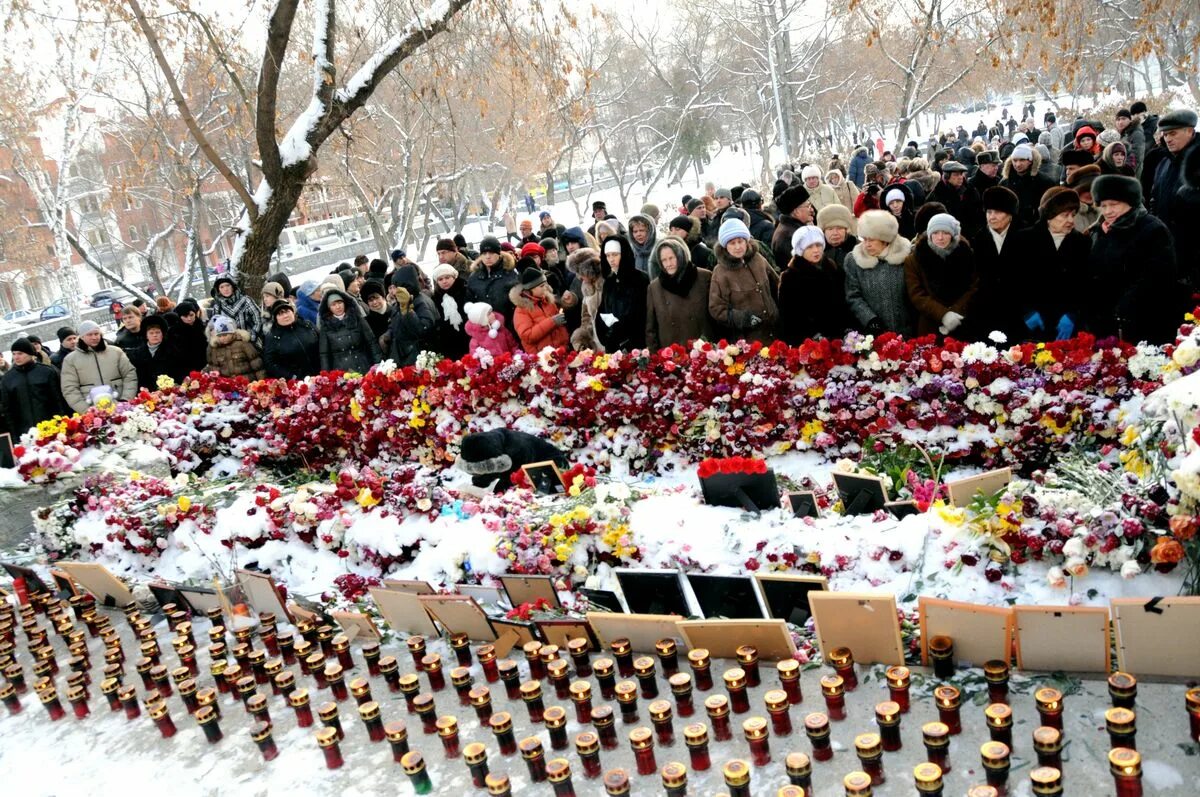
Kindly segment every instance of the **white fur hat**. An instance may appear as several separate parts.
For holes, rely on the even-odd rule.
[[[792,246],[792,253],[795,255],[802,255],[805,250],[810,246],[817,244],[824,247],[826,242],[823,233],[820,228],[812,225],[806,225],[797,229],[793,235],[791,240]]]
[[[478,302],[474,303],[465,303],[464,308],[468,321],[484,327],[488,326],[488,317],[492,310],[490,304],[483,302]]]
[[[896,217],[891,212],[880,210],[870,210],[865,212],[858,218],[858,235],[860,239],[867,238],[890,243],[898,236],[899,231],[898,227],[899,223]]]
[[[806,180],[810,177],[815,177],[819,179],[823,176],[820,169],[816,164],[809,164],[802,169],[801,176],[802,180]]]

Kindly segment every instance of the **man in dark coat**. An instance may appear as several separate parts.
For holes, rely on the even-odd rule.
[[[359,295],[367,306],[366,319],[377,339],[383,336],[389,329],[395,308],[387,302],[386,293],[382,283],[374,280],[368,280],[363,285]]]
[[[417,356],[421,351],[433,349],[434,335],[439,319],[439,315],[429,296],[420,291],[417,265],[408,264],[397,269],[393,277],[397,284],[397,306],[390,325],[390,358],[401,367],[415,364]]]
[[[491,306],[493,311],[502,315],[510,331],[516,336],[512,315],[514,309],[509,296],[511,289],[519,283],[519,275],[516,270],[516,258],[510,253],[502,251],[499,240],[493,236],[485,236],[481,241],[479,258],[472,264],[470,274],[467,280],[467,302],[485,302]]]
[[[970,238],[970,247],[975,254],[979,285],[973,308],[978,320],[975,328],[985,337],[992,331],[1000,331],[1013,343],[1026,338],[1028,331],[1017,316],[1016,304],[1013,300],[1012,288],[1021,272],[1020,236],[1013,223],[1018,213],[1019,200],[1011,190],[997,185],[984,191],[982,202],[987,223]]]
[[[689,248],[689,253],[693,263],[698,268],[711,269],[715,264],[714,252],[702,241],[702,224],[700,219],[687,215],[679,215],[671,221],[668,228],[669,233],[683,239]]]
[[[982,197],[984,191],[999,184],[998,172],[1000,165],[998,153],[994,151],[988,150],[976,155],[975,160],[976,170],[968,179],[967,183],[972,188]]]
[[[456,467],[472,476],[472,483],[478,487],[487,487],[498,480],[497,490],[501,491],[510,488],[512,476],[524,466],[538,462],[551,461],[564,470],[569,466],[566,454],[552,444],[527,433],[503,429],[496,429],[491,431],[474,433],[464,436],[461,443],[461,451]]]
[[[1092,243],[1087,272],[1089,276],[1085,320],[1089,329],[1099,337],[1116,335],[1129,342],[1147,341],[1156,344],[1173,341],[1185,303],[1175,283],[1175,255],[1168,228],[1143,207],[1140,185],[1136,179],[1120,175],[1105,175],[1094,179],[1091,193],[1100,210],[1102,222],[1093,226],[1090,232]]]
[[[777,269],[785,268],[792,256],[792,236],[802,226],[813,224],[815,220],[815,212],[807,190],[803,184],[796,183],[783,192],[778,198],[776,205],[779,215],[771,238],[770,245]]]
[[[765,213],[762,209],[763,200],[758,192],[751,189],[743,192],[740,198],[742,208],[746,211],[750,218],[748,226],[750,230],[752,237],[763,245],[763,247],[770,248],[775,226],[774,219]]]
[[[176,306],[174,313],[164,314],[164,318],[168,321],[169,331],[180,353],[185,373],[204,370],[207,366],[207,351],[208,343],[205,331],[205,323],[200,314],[199,305],[192,299],[185,299]]]
[[[1054,185],[1054,181],[1040,174],[1041,156],[1030,145],[1023,143],[1014,148],[1011,156],[1004,164],[1001,185],[1011,190],[1017,195],[1019,202],[1018,215],[1015,220],[1018,230],[1031,226],[1037,219],[1039,205],[1043,194]]]
[[[151,315],[141,322],[141,330],[145,341],[136,349],[128,354],[137,371],[139,387],[152,391],[159,389],[157,384],[159,376],[167,376],[177,383],[187,375],[183,365],[181,353],[170,338],[167,320],[163,316]]]
[[[11,344],[12,356],[12,366],[0,380],[0,406],[3,410],[7,430],[16,438],[35,425],[56,415],[70,415],[72,411],[67,405],[62,394],[58,372],[54,367],[37,362],[33,345],[23,336]]]
[[[1200,138],[1196,130],[1198,119],[1197,113],[1189,110],[1176,110],[1162,116],[1158,123],[1168,154],[1157,166],[1149,206],[1150,211],[1166,225],[1173,237],[1177,264],[1180,274],[1194,286],[1200,285]]]
[[[65,326],[58,329],[56,333],[59,341],[59,348],[51,357],[51,364],[61,372],[62,363],[66,356],[76,349],[78,338],[76,332],[70,327]]]
[[[967,169],[961,162],[947,161],[942,166],[942,179],[935,184],[930,199],[941,203],[949,214],[954,216],[962,226],[962,234],[969,239],[984,225],[983,212],[980,195],[966,183]]]

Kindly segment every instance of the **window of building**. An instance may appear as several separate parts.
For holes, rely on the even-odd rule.
[[[132,242],[137,242],[139,239],[139,232],[136,225],[130,225],[128,230],[129,236],[129,240]]]
[[[0,263],[7,262],[7,259],[5,247],[5,241],[3,236],[0,236]]]

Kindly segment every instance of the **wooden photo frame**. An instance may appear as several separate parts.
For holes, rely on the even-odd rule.
[[[277,618],[291,620],[293,616],[286,605],[272,576],[260,572],[238,569],[235,573],[235,577],[242,590],[247,604],[258,614],[269,612],[276,614]]]
[[[707,648],[713,658],[736,659],[736,649],[742,645],[751,645],[757,649],[761,660],[776,661],[793,657],[795,653],[794,642],[785,622],[781,620],[687,620],[676,623],[689,648]]]
[[[417,594],[379,587],[371,587],[369,592],[383,619],[392,630],[398,633],[435,637],[439,634],[437,627]]]
[[[502,575],[498,577],[510,604],[514,608],[524,603],[533,603],[539,599],[545,600],[551,609],[558,609],[562,606],[554,586],[554,580],[552,576],[540,575]]]
[[[525,465],[521,469],[529,483],[538,494],[545,495],[564,495],[566,491],[561,472],[555,462],[549,460]]]
[[[1114,598],[1111,602],[1119,670],[1138,676],[1175,677],[1193,679],[1200,677],[1200,596],[1173,596],[1149,598]]]
[[[768,617],[755,586],[754,579],[749,575],[725,575],[689,573],[684,576],[688,583],[699,607],[701,618],[713,619],[762,620]]]
[[[602,650],[606,649],[614,639],[629,638],[634,652],[654,654],[656,650],[655,645],[660,639],[671,638],[679,642],[683,641],[682,635],[677,627],[678,617],[671,615],[614,614],[599,612],[590,612],[585,615],[585,619],[594,631]]]
[[[811,615],[810,594],[816,591],[824,591],[828,589],[828,579],[824,576],[783,573],[755,573],[754,577],[769,617],[782,620],[799,627],[804,627]]]
[[[1108,607],[1088,607],[1014,605],[1016,663],[1018,669],[1051,672],[1109,672],[1111,668],[1110,651],[1110,616]]]
[[[1011,468],[1005,467],[946,483],[947,492],[951,504],[957,507],[968,507],[979,493],[989,497],[1003,489],[1011,482],[1012,476]]]
[[[808,594],[822,657],[827,660],[830,652],[840,646],[852,649],[856,661],[864,664],[877,663],[892,665],[904,665],[904,654],[894,594],[819,591]]]
[[[816,493],[812,491],[795,491],[784,494],[787,504],[794,517],[805,517],[820,518],[820,510]]]
[[[494,642],[498,636],[487,615],[473,597],[461,595],[416,596],[433,619],[444,628],[447,634],[464,633],[473,641]]]
[[[583,638],[588,640],[588,651],[599,651],[599,643],[593,630],[585,619],[571,619],[540,620],[535,621],[541,635],[547,644],[558,645],[560,652],[568,650],[567,646],[570,641],[577,638]]]
[[[534,621],[494,617],[489,619],[498,639],[495,642],[497,657],[504,658],[511,649],[521,647],[530,642],[544,642]]]
[[[411,594],[435,594],[436,590],[427,581],[421,580],[399,579],[384,579],[382,583],[384,588],[394,591],[403,592]]]
[[[383,637],[370,616],[361,612],[339,611],[331,611],[330,615],[332,619],[341,628],[343,633],[352,641],[356,639],[367,640],[379,640]]]
[[[58,565],[80,586],[93,595],[100,605],[111,608],[121,608],[135,601],[132,591],[103,565],[96,563],[62,562]]]
[[[947,636],[953,640],[955,661],[978,667],[991,660],[1011,661],[1014,618],[1011,608],[987,606],[920,596],[918,602],[920,620],[922,665],[929,666],[928,640],[934,636]]]
[[[79,594],[79,589],[77,584],[66,572],[51,568],[50,575],[60,598],[68,599]]]
[[[678,615],[680,619],[686,619],[691,613],[683,588],[681,574],[674,570],[666,570],[615,568],[613,572],[621,592],[624,604],[631,614]]]
[[[882,478],[873,474],[834,472],[833,477],[843,508],[843,514],[847,516],[867,514],[883,509],[889,500],[886,484]]]

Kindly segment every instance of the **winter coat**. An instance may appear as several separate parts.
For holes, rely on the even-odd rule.
[[[1168,155],[1157,166],[1149,205],[1151,212],[1165,224],[1173,238],[1177,265],[1180,275],[1200,285],[1200,133],[1196,133],[1189,144],[1178,154]]]
[[[1088,281],[1088,262],[1091,250],[1091,240],[1088,235],[1076,229],[1066,235],[1057,249],[1045,220],[1039,221],[1035,226],[1020,233],[1017,258],[1018,262],[1011,273],[1019,280],[1018,284],[1035,287],[1012,297],[1019,308],[1020,337],[1009,340],[1025,339],[1054,340],[1059,319],[1065,315],[1069,317],[1077,330],[1083,327],[1085,287]],[[1035,312],[1040,315],[1045,329],[1030,331],[1022,321]]]
[[[770,244],[770,248],[772,252],[774,261],[778,268],[785,268],[790,261],[792,254],[792,237],[799,228],[804,226],[802,222],[790,216],[780,216],[776,223]]]
[[[143,331],[132,332],[122,325],[115,334],[114,339],[115,344],[130,356],[136,349],[145,344],[145,335]]]
[[[498,480],[497,490],[501,491],[511,487],[511,477],[524,466],[538,462],[553,461],[561,470],[568,467],[567,455],[552,444],[527,433],[503,429],[496,429],[486,432],[479,432],[466,435],[462,440],[460,456],[455,466],[470,475],[475,486],[485,488]]]
[[[814,209],[814,213],[826,206],[839,203],[839,199],[837,194],[832,187],[822,182],[818,184],[817,188],[809,191],[809,200],[812,204]],[[786,267],[786,260],[782,263],[779,263],[780,268]]]
[[[472,263],[471,272],[467,280],[467,302],[484,302],[490,305],[493,311],[505,317],[510,331],[515,334],[512,319],[513,308],[509,299],[509,291],[519,283],[519,276],[516,270],[516,259],[511,253],[502,252],[499,260],[493,268],[488,269],[479,258]]]
[[[473,353],[481,347],[494,356],[517,351],[521,348],[516,337],[510,332],[503,316],[497,312],[498,328],[494,329],[469,321],[465,322],[464,327],[469,337],[468,353]]]
[[[746,256],[740,259],[733,258],[719,243],[716,250],[717,266],[713,271],[708,304],[709,313],[721,332],[728,332],[730,339],[741,338],[769,344],[775,339],[779,313],[775,298],[778,292],[778,278],[757,250],[757,244],[751,240]],[[759,319],[758,326],[752,326],[752,316]]]
[[[796,346],[811,338],[821,337],[830,339],[843,337],[846,331],[854,326],[854,320],[847,305],[845,295],[845,281],[843,271],[829,257],[824,256],[819,264],[813,264],[799,256],[793,256],[790,263],[781,275],[779,283],[779,338],[790,345]]]
[[[50,358],[50,364],[61,372],[63,362],[65,359],[73,350],[72,350],[60,345],[60,347]]]
[[[865,148],[861,148],[856,150],[850,162],[848,177],[847,179],[861,189],[863,186],[865,178],[865,167],[870,162],[870,158]]]
[[[126,354],[118,347],[103,341],[94,351],[80,338],[76,350],[64,360],[61,381],[63,395],[68,405],[77,413],[82,413],[92,406],[89,396],[91,389],[104,385],[111,387],[117,400],[130,400],[138,393],[136,370]]]
[[[465,329],[466,315],[464,308],[467,301],[466,280],[458,277],[447,292],[436,286],[432,300],[433,304],[438,313],[438,321],[433,338],[433,348],[445,358],[456,360],[467,354],[469,337]]]
[[[154,351],[151,351],[149,345],[144,343],[129,355],[137,373],[139,387],[152,391],[156,390],[159,376],[168,376],[178,384],[189,372],[183,369],[182,360],[179,349],[168,334]]]
[[[621,254],[618,268],[606,275],[597,314],[593,316],[598,341],[605,352],[628,351],[645,347],[645,334],[647,289],[650,281],[647,275],[636,268],[634,256],[627,240],[620,238]],[[617,320],[611,325],[604,320],[609,314]]]
[[[834,192],[837,202],[849,209],[853,210],[855,201],[860,193],[858,187],[853,183],[843,178],[837,186],[827,186]]]
[[[222,344],[217,340],[218,336],[210,332],[207,359],[210,369],[217,371],[221,376],[228,377],[244,376],[250,380],[265,379],[264,363],[257,349],[250,341],[250,333],[242,328],[233,332],[233,340],[226,344]]]
[[[766,247],[771,247],[772,238],[774,233],[775,225],[774,219],[758,208],[745,211],[750,217],[749,229],[752,237]]]
[[[369,324],[346,293],[330,287],[324,292],[319,310],[318,341],[320,367],[322,371],[340,371],[365,373],[382,358],[382,352]],[[345,313],[341,319],[334,317],[328,308],[331,300],[334,296],[341,297],[345,305]],[[392,331],[396,325],[393,319]]]
[[[996,176],[989,176],[977,168],[976,172],[968,178],[967,184],[977,192],[980,197],[989,188],[999,185],[1000,178]]]
[[[948,255],[944,258],[935,253],[926,235],[921,235],[914,241],[912,250],[904,264],[906,288],[909,299],[917,313],[916,335],[920,336],[938,333],[945,313],[954,312],[964,316],[963,324],[950,335],[958,340],[971,340],[979,336],[975,328],[973,301],[978,288],[979,278],[970,244],[959,237]]]
[[[939,181],[931,196],[930,201],[940,202],[947,208],[946,212],[953,216],[961,223],[963,236],[969,238],[985,225],[985,216],[980,195],[971,187],[964,182],[963,187],[955,188],[945,181]]]
[[[647,348],[654,351],[676,344],[687,345],[689,341],[700,338],[712,341],[715,337],[715,326],[708,312],[708,306],[712,277],[712,271],[696,268],[690,261],[683,246],[675,246],[674,250],[681,265],[673,277],[660,270],[659,275],[647,288],[646,330],[645,335]],[[659,261],[657,249],[652,260],[656,267]]]
[[[1140,176],[1145,155],[1147,140],[1141,126],[1136,123],[1131,123],[1126,129],[1121,139],[1125,143],[1127,154],[1127,163],[1134,167],[1136,176]]]
[[[649,228],[649,234],[644,245],[636,244],[631,231],[627,238],[635,258],[635,265],[638,270],[648,275],[650,279],[654,279],[657,275],[650,272],[650,256],[657,242],[658,233],[654,220],[648,216],[640,213],[630,216],[629,221],[630,230],[636,220]]]
[[[168,335],[175,345],[182,361],[182,370],[185,375],[195,372],[203,371],[207,364],[207,348],[208,344],[203,322],[198,315],[192,324],[184,323],[175,313],[168,313],[164,316],[168,322]]]
[[[265,337],[265,346],[263,354],[267,376],[273,378],[300,379],[320,373],[319,338],[316,327],[297,317],[291,325],[284,327],[274,323],[269,327]]]
[[[1039,174],[1041,157],[1035,149],[1026,175],[1019,175],[1013,167],[1011,158],[1004,161],[1000,185],[1009,189],[1017,194],[1019,202],[1018,210],[1013,222],[1018,230],[1032,226],[1038,219],[1038,212],[1041,198],[1045,191],[1054,186],[1054,181]]]
[[[1114,174],[1132,177],[1136,177],[1136,171],[1132,163],[1128,158],[1128,149],[1126,149],[1127,154],[1126,161],[1119,167],[1115,164],[1113,156],[1114,152],[1114,145],[1121,142],[1114,142],[1104,147],[1100,158],[1096,163],[1100,168],[1102,174]]]
[[[389,330],[390,342],[389,357],[400,367],[414,365],[420,352],[434,348],[437,327],[441,318],[429,295],[420,290],[418,266],[410,264],[398,268],[393,277],[394,283],[409,293],[410,304],[407,309],[398,306],[393,316]]]
[[[886,330],[910,337],[915,332],[914,313],[906,291],[904,263],[911,250],[911,243],[903,237],[897,237],[884,249],[879,258],[866,254],[864,242],[860,242],[845,259],[843,264],[846,280],[846,301],[861,330],[865,330],[874,321],[880,322]]]
[[[229,317],[239,328],[249,332],[251,341],[256,346],[261,345],[261,319],[260,310],[253,300],[248,297],[228,278],[218,278],[211,287],[212,306],[208,317],[219,314]],[[219,287],[224,281],[233,285],[233,295],[227,298],[220,295]]]
[[[972,310],[972,326],[983,339],[992,331],[1001,331],[1013,343],[1028,337],[1028,331],[1021,320],[1028,314],[1020,315],[1021,302],[1016,300],[1012,288],[1015,284],[1026,285],[1018,280],[1025,274],[1023,232],[1016,231],[1015,224],[1011,222],[1001,249],[997,251],[995,239],[986,225],[969,239],[975,258],[975,267],[980,281]]]
[[[548,263],[544,264],[542,269],[553,292],[558,299],[561,305],[570,305],[562,307],[568,321],[566,327],[569,335],[578,329],[581,323],[582,305],[581,306],[582,288],[580,278],[568,269],[564,259],[552,265]]]
[[[396,309],[394,305],[386,302],[384,312],[380,313],[374,312],[368,307],[364,315],[377,341],[380,341],[388,332]],[[380,343],[382,349],[383,344]]]
[[[712,250],[702,241],[702,225],[699,219],[690,216],[693,228],[687,233],[686,240],[689,247],[689,252],[692,262],[699,268],[707,268],[711,270],[715,264],[715,257]]]
[[[13,366],[0,379],[0,407],[3,411],[5,424],[14,441],[27,430],[42,421],[51,419],[57,415],[70,415],[71,411],[62,395],[59,373],[51,366],[35,362],[30,362],[21,366]]]
[[[1087,267],[1085,324],[1098,337],[1117,335],[1129,342],[1146,341],[1157,344],[1173,342],[1180,317],[1190,296],[1180,294],[1175,285],[1175,260],[1169,231],[1160,220],[1139,206],[1118,219],[1105,231],[1103,221],[1090,230],[1092,245]]]
[[[914,208],[929,200],[930,196],[942,182],[942,178],[940,174],[929,169],[923,169],[907,173],[904,183],[913,198],[911,203]],[[920,188],[919,192],[914,190],[914,184]]]
[[[310,324],[317,325],[319,320],[319,303],[310,296],[302,292],[296,296],[296,305],[297,315],[302,319],[309,322]]]
[[[598,276],[591,283],[581,280],[581,322],[579,327],[570,334],[570,344],[575,351],[588,350],[603,352],[603,347],[599,339],[597,327],[605,280],[606,276]],[[608,273],[607,267],[602,260],[601,269],[603,275]]]
[[[843,269],[845,259],[858,243],[859,239],[853,234],[847,233],[841,245],[834,247],[826,243],[825,256],[832,260],[839,270]]]
[[[854,203],[853,214],[856,220],[867,210],[881,209],[882,197],[882,191],[873,192],[864,188],[859,194]]]
[[[565,326],[558,324],[555,320],[561,310],[554,299],[536,298],[521,289],[519,284],[510,291],[510,300],[516,309],[514,322],[521,345],[527,353],[536,354],[548,346],[555,348],[568,348],[570,343],[569,334]]]

